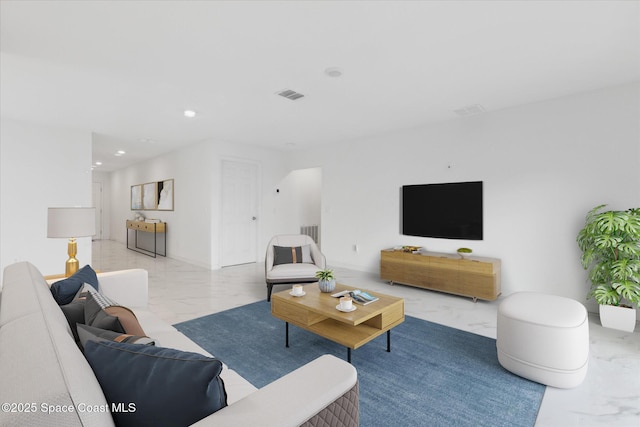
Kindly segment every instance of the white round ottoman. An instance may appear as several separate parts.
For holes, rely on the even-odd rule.
[[[543,384],[560,388],[572,388],[582,383],[587,373],[589,352],[589,335],[587,311],[583,305],[572,299],[553,295],[530,292],[519,292],[506,297],[498,306],[497,331],[497,351],[499,363],[506,369],[520,376]]]

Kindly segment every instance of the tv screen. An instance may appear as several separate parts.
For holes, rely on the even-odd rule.
[[[407,185],[402,187],[402,198],[401,202],[402,210],[402,234],[413,236],[454,239],[483,240],[483,185],[482,181],[472,182],[449,183],[416,185]]]

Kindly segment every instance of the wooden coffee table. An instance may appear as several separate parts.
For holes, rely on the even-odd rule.
[[[370,294],[380,299],[367,305],[355,304],[356,310],[347,313],[339,311],[336,307],[339,303],[339,299],[330,295],[345,290],[354,290],[358,289],[337,283],[335,291],[328,293],[322,293],[316,284],[309,284],[303,287],[306,294],[300,297],[290,295],[290,289],[272,295],[271,310],[273,316],[285,321],[285,345],[289,348],[289,323],[328,339],[339,344],[347,347],[347,360],[351,363],[351,350],[358,348],[386,332],[387,336],[387,351],[390,351],[390,330],[404,321],[404,299],[366,290]]]

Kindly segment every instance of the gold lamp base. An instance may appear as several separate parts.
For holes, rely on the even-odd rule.
[[[65,267],[65,277],[69,277],[76,273],[79,269],[79,261],[75,257],[77,253],[77,243],[75,238],[70,238],[68,242],[68,252],[69,258],[66,262]]]

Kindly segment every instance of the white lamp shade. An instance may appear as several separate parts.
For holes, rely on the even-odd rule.
[[[79,207],[57,208],[48,208],[48,220],[47,237],[52,238],[70,238],[90,236],[95,235],[95,208]]]

